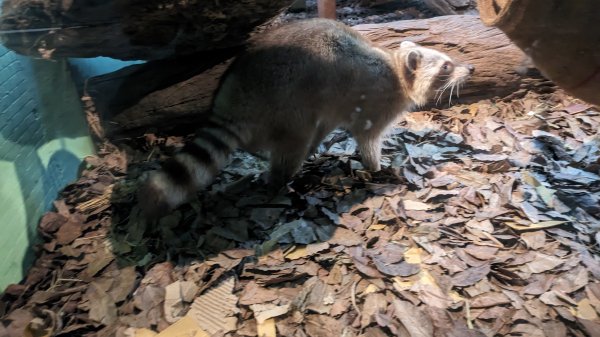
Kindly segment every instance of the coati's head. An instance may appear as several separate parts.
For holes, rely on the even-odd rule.
[[[425,105],[428,100],[433,97],[439,97],[438,101],[445,90],[450,89],[450,97],[456,88],[457,95],[459,87],[467,80],[474,71],[474,66],[467,64],[454,62],[448,55],[432,49],[423,47],[413,42],[405,41],[401,43],[399,50],[393,51],[393,54],[405,91],[413,102],[418,106]]]

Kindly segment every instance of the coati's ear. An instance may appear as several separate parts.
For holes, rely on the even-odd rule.
[[[416,50],[414,50],[409,52],[406,56],[406,67],[411,71],[415,71],[417,68],[421,60],[422,56],[420,52]]]
[[[411,48],[419,46],[415,43],[411,41],[404,41],[400,43],[400,48]]]

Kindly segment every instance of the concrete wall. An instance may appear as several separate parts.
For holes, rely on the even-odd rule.
[[[77,177],[80,164],[85,156],[94,153],[93,145],[89,137],[88,128],[76,89],[66,60],[60,61],[33,60],[16,54],[0,46],[0,249],[0,292],[7,284],[20,281],[32,261],[33,255],[31,245],[36,241],[36,229],[39,219],[44,212],[49,210],[59,191]]]

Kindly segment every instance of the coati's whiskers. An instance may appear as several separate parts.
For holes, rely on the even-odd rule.
[[[450,87],[451,83],[449,80],[442,88],[437,90],[436,92],[440,93],[436,101],[436,105],[440,103],[443,95],[446,90]]]

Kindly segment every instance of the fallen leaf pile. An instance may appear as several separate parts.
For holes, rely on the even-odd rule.
[[[270,196],[260,178],[266,164],[240,152],[212,186],[195,200],[152,225],[142,222],[135,202],[136,176],[156,165],[157,149],[182,142],[180,138],[145,138],[154,150],[141,149],[135,141],[120,149],[106,144],[99,157],[89,158],[82,178],[64,190],[54,212],[45,214],[38,229],[44,241],[38,248],[38,258],[22,283],[9,286],[0,299],[0,336],[299,336],[430,337],[507,336],[562,337],[600,336],[600,111],[560,93],[528,95],[515,101],[484,101],[468,106],[406,114],[384,143],[384,170],[374,173],[363,170],[354,141],[341,131],[330,135],[291,183],[288,192]]]

